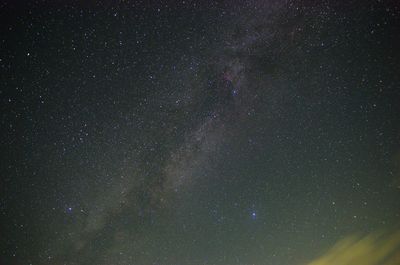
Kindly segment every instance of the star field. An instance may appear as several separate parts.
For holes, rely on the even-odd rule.
[[[0,264],[60,264],[217,265],[238,264],[327,265],[331,264],[394,265],[400,260],[400,178],[400,55],[399,51],[400,7],[395,1],[259,1],[184,1],[93,1],[34,1],[23,3],[7,1],[0,4],[0,96],[1,100],[0,257]]]

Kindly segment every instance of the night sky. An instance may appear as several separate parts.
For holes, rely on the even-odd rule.
[[[400,4],[396,1],[287,1],[280,0],[200,1],[1,1],[0,6],[0,117],[2,136],[0,142],[0,264],[9,265],[263,265],[348,265],[400,264],[400,199]],[[335,255],[335,262],[320,257]],[[344,259],[352,255],[360,255],[350,261]],[[391,250],[382,254],[384,245]]]

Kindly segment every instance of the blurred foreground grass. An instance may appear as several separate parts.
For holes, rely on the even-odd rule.
[[[342,240],[337,243],[321,257],[306,265],[400,265],[400,230],[393,233],[385,233],[383,232],[371,234],[365,237],[355,236],[348,237]]]

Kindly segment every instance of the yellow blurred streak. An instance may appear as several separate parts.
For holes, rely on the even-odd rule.
[[[400,231],[391,234],[383,233],[376,233],[363,237],[355,236],[351,236],[344,239],[335,244],[326,254],[310,263],[307,265],[400,265]]]

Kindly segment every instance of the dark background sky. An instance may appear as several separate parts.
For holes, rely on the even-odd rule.
[[[59,1],[1,2],[0,7],[0,88],[1,102],[0,255],[0,264],[278,264],[284,265],[305,264],[318,256],[340,239],[354,233],[368,234],[377,230],[398,229],[400,215],[400,38],[400,5],[394,1],[269,1],[123,1],[116,3],[109,1]]]

